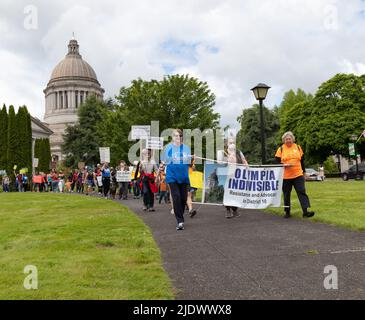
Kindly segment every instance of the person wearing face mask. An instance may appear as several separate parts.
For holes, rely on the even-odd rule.
[[[187,145],[183,144],[183,132],[179,129],[174,129],[172,136],[172,142],[166,147],[163,158],[163,161],[166,165],[166,182],[169,186],[173,203],[173,208],[177,224],[176,230],[184,230],[184,215],[185,207],[187,202],[188,188],[190,184],[189,175],[189,165],[192,159],[190,148]]]
[[[225,159],[228,164],[234,165],[239,164],[248,165],[248,163],[245,157],[242,152],[236,149],[236,145],[234,140],[230,139],[227,144],[226,146],[225,155]],[[241,216],[240,215],[237,207],[230,206],[226,206],[226,216],[224,216],[228,219]]]
[[[291,207],[290,198],[293,185],[294,186],[303,212],[303,218],[308,218],[314,216],[314,212],[308,210],[310,207],[310,202],[305,189],[305,180],[304,175],[305,171],[304,158],[304,154],[300,146],[295,143],[295,138],[292,132],[288,131],[282,137],[282,146],[278,148],[275,157],[278,163],[284,164],[284,172],[283,187],[282,187],[284,198],[285,218],[291,218],[290,211]]]

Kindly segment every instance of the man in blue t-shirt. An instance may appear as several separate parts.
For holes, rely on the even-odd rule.
[[[183,139],[183,135],[181,129],[176,129],[173,133],[173,141],[166,148],[162,159],[165,164],[166,162],[166,183],[169,185],[173,202],[174,211],[177,222],[176,230],[184,230],[184,213],[187,199],[188,187],[190,183],[189,178],[189,165],[192,159],[190,148],[182,143]]]

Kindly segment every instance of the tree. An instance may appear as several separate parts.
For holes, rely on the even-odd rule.
[[[160,81],[155,80],[147,81],[140,79],[132,81],[131,87],[122,87],[117,98],[117,103],[98,126],[98,130],[103,144],[111,147],[111,154],[112,162],[116,163],[121,159],[127,159],[128,150],[131,145],[136,143],[128,141],[128,136],[132,125],[150,125],[152,121],[159,121],[159,126],[160,132],[169,128],[196,129],[218,129],[220,115],[215,113],[213,109],[215,102],[215,96],[210,90],[207,84],[187,75],[171,75],[165,77]]]
[[[294,106],[299,103],[304,102],[308,102],[312,100],[314,96],[310,94],[299,88],[298,87],[297,92],[296,92],[292,89],[285,93],[282,102],[276,111],[279,119],[280,124],[281,124],[286,115],[287,110],[288,111]]]
[[[260,112],[259,105],[255,104],[250,108],[244,109],[242,115],[237,120],[241,126],[237,136],[237,144],[243,152],[249,163],[261,163],[261,133]],[[279,130],[279,123],[278,118],[275,112],[263,106],[265,128],[266,144],[265,148],[268,161],[273,160],[277,145],[275,141],[276,136]]]
[[[46,139],[37,139],[35,142],[35,146],[34,157],[39,159],[38,160],[38,166],[37,171],[42,172],[47,172],[50,170],[50,166],[51,156],[49,139],[45,138]]]
[[[7,135],[8,129],[8,115],[7,110],[5,104],[0,112],[0,169],[2,170],[7,169],[7,157],[8,139]]]
[[[31,157],[32,149],[31,151],[32,146],[31,127],[30,116],[25,106],[19,108],[16,116],[17,134],[17,140],[18,146],[16,155],[17,161],[17,165],[22,168],[28,168],[29,171],[32,167]]]
[[[109,103],[99,99],[97,99],[95,95],[91,95],[80,107],[78,112],[79,120],[77,124],[73,126],[68,126],[65,131],[63,147],[61,148],[66,155],[66,166],[76,167],[78,162],[83,161],[90,165],[94,165],[100,161],[99,154],[99,147],[101,147],[100,135],[97,130],[97,124],[101,122],[103,119],[107,110],[111,108]]]

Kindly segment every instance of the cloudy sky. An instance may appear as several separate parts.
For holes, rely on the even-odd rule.
[[[67,45],[74,31],[84,59],[91,64],[106,92],[105,97],[114,97],[122,86],[128,86],[133,79],[161,79],[165,74],[186,73],[207,82],[217,98],[216,111],[222,114],[221,124],[237,126],[236,118],[242,110],[255,102],[250,88],[262,81],[271,86],[266,105],[270,107],[280,103],[285,91],[299,87],[313,93],[321,83],[339,72],[365,74],[365,2],[360,0],[233,0],[220,1],[216,0],[102,0],[27,1],[0,0],[0,103],[17,106],[26,104],[34,116],[43,119],[44,109],[44,91],[53,68],[67,54]]]

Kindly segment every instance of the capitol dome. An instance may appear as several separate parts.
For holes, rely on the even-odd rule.
[[[66,56],[54,69],[51,75],[50,83],[59,80],[70,79],[82,79],[94,81],[97,83],[99,83],[95,72],[91,66],[87,62],[83,60],[81,55],[79,53],[79,46],[76,40],[71,40],[69,44],[69,52]]]
[[[80,105],[84,103],[87,98],[92,95],[99,99],[103,99],[104,90],[99,83],[94,69],[83,59],[79,52],[79,46],[77,40],[71,39],[68,45],[68,52],[63,60],[56,65],[51,74],[51,76],[46,88],[44,89],[45,99],[45,111],[44,120],[48,126],[54,133],[50,138],[51,151],[52,157],[61,161],[64,157],[62,154],[63,135],[67,126],[75,124],[78,120],[78,109]]]

